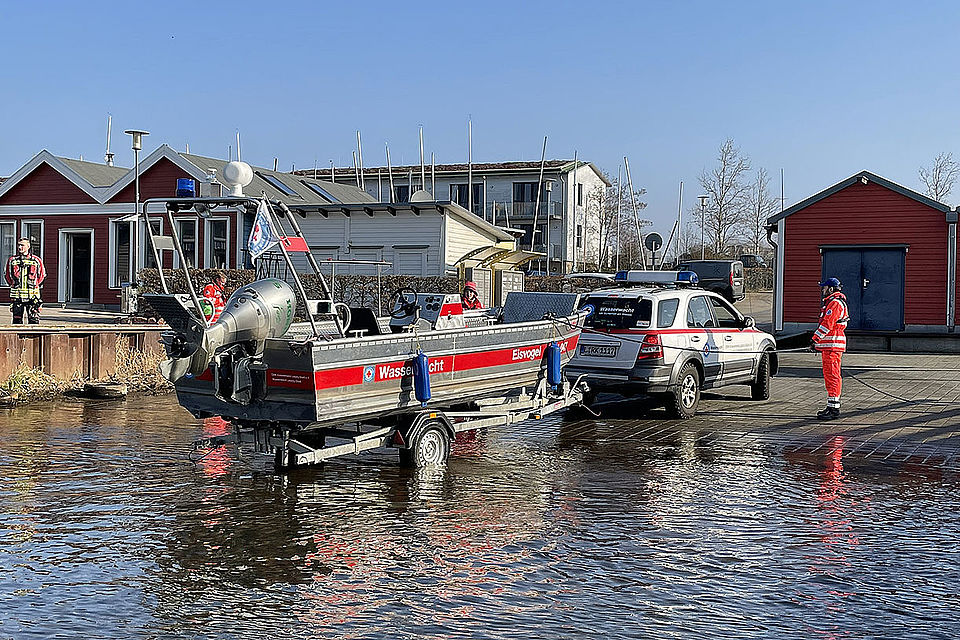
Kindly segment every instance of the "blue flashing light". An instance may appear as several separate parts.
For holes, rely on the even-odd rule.
[[[176,197],[181,198],[192,198],[196,197],[196,182],[191,178],[178,178],[177,180]]]
[[[621,270],[616,273],[614,279],[616,281],[627,281],[627,271],[625,270]]]
[[[683,283],[691,285],[696,285],[699,280],[698,276],[695,272],[691,271],[678,271],[676,283]]]

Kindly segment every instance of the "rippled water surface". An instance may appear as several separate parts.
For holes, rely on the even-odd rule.
[[[928,466],[850,465],[841,446],[806,454],[732,441],[707,441],[677,427],[653,440],[599,442],[583,436],[584,423],[570,418],[461,437],[447,469],[414,473],[400,468],[389,454],[339,462],[282,476],[249,451],[219,450],[195,465],[186,459],[192,439],[224,431],[221,422],[195,422],[169,398],[130,398],[121,404],[69,401],[3,411],[0,420],[0,638],[85,637],[89,638],[530,637],[646,637],[944,638],[960,636],[960,501],[956,474]]]

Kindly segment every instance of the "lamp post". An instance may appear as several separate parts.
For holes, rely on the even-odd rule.
[[[709,199],[709,195],[700,195],[698,198],[701,210],[701,260],[705,259],[705,239],[704,235],[705,221],[705,211],[707,202]]]
[[[135,157],[135,209],[134,213],[139,216],[139,201],[140,197],[139,184],[139,153],[142,148],[142,137],[149,134],[149,132],[131,129],[124,132],[126,134],[131,136],[132,142],[132,147]],[[139,250],[135,253],[134,260],[134,270],[133,277],[135,280],[139,267],[139,263],[140,253]]]

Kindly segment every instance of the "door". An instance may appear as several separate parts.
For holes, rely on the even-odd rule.
[[[848,328],[865,330],[898,331],[903,329],[905,252],[904,248],[825,249],[822,262],[822,278],[836,277],[841,281],[848,305],[850,317]]]
[[[715,331],[716,325],[707,296],[696,296],[689,299],[687,315],[687,327],[694,330],[687,333],[688,348],[700,351],[703,361],[705,378],[703,382],[704,387],[714,386],[721,376],[721,363],[716,339],[719,334]]]
[[[756,332],[744,331],[744,321],[742,316],[729,304],[718,296],[710,296],[709,300],[718,327],[715,333],[719,347],[719,357],[722,364],[722,377],[724,384],[750,378],[753,371]]]
[[[91,233],[68,233],[65,238],[66,244],[66,302],[81,302],[88,303],[92,301],[91,294]]]

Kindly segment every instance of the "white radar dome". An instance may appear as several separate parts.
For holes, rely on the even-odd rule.
[[[240,161],[231,161],[223,169],[221,175],[223,183],[229,187],[230,195],[235,197],[239,197],[243,195],[242,188],[250,184],[253,179],[253,170],[247,163]]]

